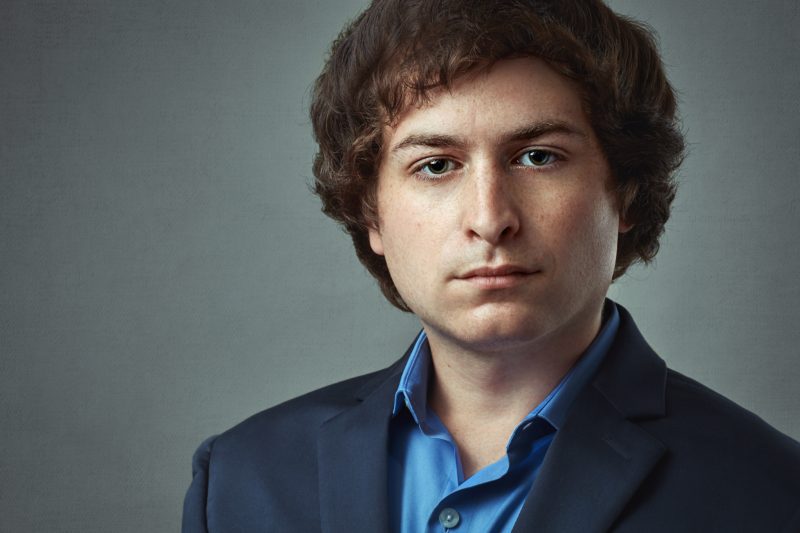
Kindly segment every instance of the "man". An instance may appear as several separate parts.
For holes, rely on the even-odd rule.
[[[691,380],[669,370],[643,340],[626,310],[604,298],[611,282],[636,261],[654,257],[675,191],[672,176],[682,157],[683,142],[676,125],[674,98],[649,33],[593,0],[524,1],[377,0],[338,38],[315,88],[311,114],[320,151],[313,166],[324,211],[345,226],[360,258],[393,304],[418,316],[423,328],[403,358],[388,369],[321,389],[263,412],[199,447],[184,511],[184,531],[462,531],[466,532],[717,531],[800,531],[800,446],[746,411]]]

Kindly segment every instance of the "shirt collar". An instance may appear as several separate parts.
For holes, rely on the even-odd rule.
[[[424,419],[427,407],[427,389],[431,355],[428,340],[423,329],[418,335],[403,371],[395,396],[392,416],[396,416],[405,404],[418,426]]]
[[[589,382],[602,362],[617,332],[620,320],[616,304],[610,300],[606,300],[603,312],[604,322],[598,334],[579,359],[546,398],[526,416],[515,431],[525,427],[537,416],[547,421],[557,430],[563,425],[568,410],[576,396]],[[427,390],[431,353],[425,332],[421,331],[417,337],[403,371],[395,395],[392,415],[397,416],[404,404],[418,425],[424,424],[427,407]]]

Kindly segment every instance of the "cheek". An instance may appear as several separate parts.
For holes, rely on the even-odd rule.
[[[586,253],[585,262],[585,268],[595,270],[598,276],[611,278],[616,258],[619,224],[618,214],[607,203],[599,202],[597,204],[590,206],[585,218],[584,239]]]
[[[391,247],[400,253],[404,253],[406,249],[415,249],[421,247],[430,246],[431,242],[436,241],[443,225],[444,206],[434,198],[429,198],[400,187],[386,187],[384,201],[379,207],[381,215],[381,225],[384,244],[387,248]]]
[[[380,239],[384,255],[393,277],[404,276],[411,276],[418,267],[417,257],[426,253],[426,246],[430,246],[425,236],[429,235],[428,222],[424,217],[425,213],[414,210],[414,204],[403,201],[403,197],[399,195],[391,199],[390,205],[386,205],[381,214],[381,222]]]
[[[608,199],[603,196],[587,195],[580,195],[558,204],[558,211],[550,220],[550,234],[558,237],[557,245],[563,254],[573,258],[578,268],[582,270],[601,268],[610,262],[612,270],[615,258],[619,225],[618,214]]]
[[[396,256],[401,254],[405,255],[406,250],[414,250],[419,244],[419,240],[418,236],[421,234],[424,224],[413,211],[404,209],[402,204],[398,202],[391,210],[387,210],[381,221],[381,233],[382,239],[387,255],[391,255]]]

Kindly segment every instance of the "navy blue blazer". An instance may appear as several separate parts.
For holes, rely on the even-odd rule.
[[[763,420],[700,384],[669,369],[642,338],[629,314],[620,307],[620,332],[592,383],[577,397],[562,428],[557,432],[513,531],[542,533],[657,532],[800,532],[800,444],[767,425]],[[389,531],[387,492],[387,440],[393,397],[406,357],[387,369],[328,386],[259,413],[226,432],[203,442],[193,458],[193,479],[184,503],[183,533],[222,532],[340,533]]]

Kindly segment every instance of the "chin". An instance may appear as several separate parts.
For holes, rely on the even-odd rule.
[[[538,339],[547,334],[546,328],[538,326],[537,321],[529,317],[525,319],[519,315],[512,317],[493,316],[489,319],[477,320],[465,320],[454,336],[459,343],[474,350],[481,351],[502,351],[534,344]]]

